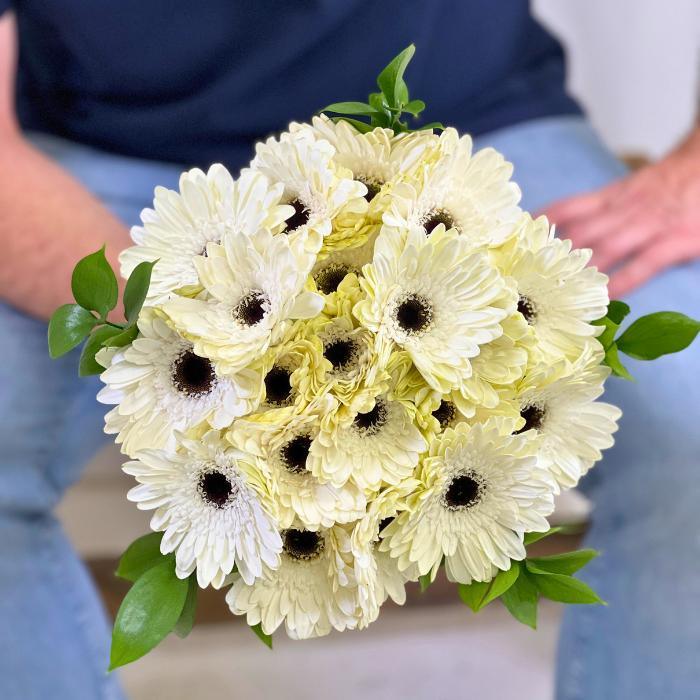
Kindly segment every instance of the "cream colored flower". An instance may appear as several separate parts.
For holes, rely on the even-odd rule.
[[[312,119],[312,124],[294,124],[294,131],[310,131],[318,138],[329,142],[335,149],[334,161],[351,172],[353,176],[367,187],[367,198],[370,202],[385,184],[394,182],[397,178],[406,176],[420,164],[426,149],[436,147],[439,138],[430,131],[420,131],[396,134],[390,129],[375,128],[367,133],[361,133],[351,124],[342,120],[335,122],[323,114]]]
[[[280,204],[283,192],[282,184],[270,185],[266,177],[260,173],[245,169],[236,182],[224,166],[215,163],[206,173],[196,168],[181,174],[178,193],[158,186],[155,191],[154,208],[142,211],[142,226],[132,227],[131,235],[136,245],[121,252],[120,259],[122,276],[127,278],[139,263],[145,261],[158,261],[153,270],[146,304],[157,304],[163,302],[174,292],[180,290],[188,293],[198,288],[199,283],[194,260],[205,252],[209,242],[220,243],[227,232],[250,233],[265,227],[275,232],[281,230],[285,220],[294,213],[291,207]]]
[[[321,397],[301,413],[293,413],[280,421],[276,411],[272,411],[247,417],[236,422],[228,438],[236,446],[248,453],[257,456],[265,465],[276,494],[280,527],[287,528],[298,520],[307,528],[317,530],[321,527],[330,527],[337,523],[347,523],[362,517],[365,511],[366,499],[364,492],[349,482],[340,489],[329,483],[321,483],[309,470],[307,465],[310,449],[317,435],[321,418],[334,410],[335,402],[328,394]]]
[[[357,627],[357,589],[352,578],[352,565],[347,562],[350,552],[349,536],[341,526],[318,531],[294,527],[282,531],[283,549],[280,566],[274,570],[264,568],[263,576],[250,585],[235,574],[233,584],[226,596],[226,600],[233,614],[246,615],[248,625],[260,624],[265,634],[273,634],[283,622],[288,635],[294,640],[327,635],[333,628],[340,631]]]
[[[517,185],[510,181],[513,168],[498,152],[488,147],[473,154],[471,138],[467,135],[460,137],[454,129],[448,128],[441,133],[437,146],[423,155],[422,167],[416,172],[412,171],[406,179],[392,190],[392,204],[384,216],[384,223],[397,230],[418,229],[429,235],[440,229],[455,229],[464,236],[472,247],[499,245],[512,235],[513,227],[521,212],[518,206],[520,191]]]
[[[540,458],[552,473],[558,484],[564,488],[574,487],[579,480],[602,456],[602,450],[612,446],[621,412],[617,407],[597,400],[603,393],[605,381],[610,373],[610,368],[600,364],[603,358],[603,351],[596,341],[590,341],[581,356],[573,364],[564,359],[551,364],[541,364],[531,368],[508,396],[508,403],[514,404],[520,416],[517,426],[519,432],[531,431],[538,436]]]
[[[306,131],[298,131],[294,133],[285,132],[278,139],[272,138],[256,145],[256,155],[251,164],[252,168],[265,174],[272,182],[282,184],[284,188],[283,200],[294,209],[294,214],[287,220],[286,233],[294,237],[303,235],[309,249],[316,253],[320,248],[325,237],[331,234],[334,219],[349,210],[359,217],[366,211],[365,188],[361,183],[353,180],[352,173],[334,163],[335,148],[327,141],[315,139],[311,133]]]
[[[329,482],[340,488],[350,480],[362,489],[377,491],[382,484],[395,485],[410,477],[418,461],[419,454],[427,448],[426,441],[412,421],[412,414],[402,402],[388,400],[386,396],[378,396],[372,409],[363,413],[358,413],[350,419],[336,413],[327,414],[321,421],[321,430],[310,448],[308,467],[319,480]]]
[[[417,368],[431,387],[444,394],[458,387],[472,375],[471,359],[479,354],[479,346],[498,338],[503,332],[501,321],[515,309],[514,293],[483,252],[474,252],[466,239],[453,230],[446,231],[443,227],[428,237],[416,229],[408,230],[404,240],[387,230],[377,240],[373,263],[364,267],[360,283],[367,298],[356,305],[354,312],[361,323],[377,335],[380,342],[388,342],[406,350]]]
[[[163,310],[180,333],[191,340],[197,352],[212,358],[221,372],[236,373],[261,357],[270,346],[283,340],[294,319],[311,318],[322,310],[323,300],[319,295],[304,290],[305,281],[313,263],[313,257],[305,253],[303,236],[291,242],[285,235],[274,236],[263,228],[251,234],[232,233],[226,237],[222,245],[209,244],[206,257],[197,258],[196,265],[201,283],[206,293],[206,298],[174,297],[163,305]]]
[[[182,440],[178,453],[159,450],[142,450],[135,461],[127,462],[122,468],[141,484],[130,490],[128,499],[137,503],[139,509],[156,510],[150,522],[153,530],[162,532],[161,553],[176,552],[176,572],[179,578],[187,578],[195,569],[200,587],[220,588],[235,566],[241,578],[250,584],[261,575],[263,565],[274,568],[278,566],[282,543],[275,523],[270,514],[272,509],[264,475],[244,459],[244,454],[230,448],[221,439],[218,431],[211,431],[200,440]]]
[[[573,360],[578,356],[587,340],[598,335],[602,327],[591,325],[591,322],[606,315],[608,302],[607,276],[588,266],[592,253],[589,249],[572,250],[571,241],[556,239],[545,216],[534,220],[526,213],[522,218],[515,236],[499,250],[493,252],[493,258],[501,271],[515,280],[519,297],[518,309],[531,327],[539,349],[547,359],[563,355]]]
[[[548,530],[547,516],[553,511],[554,483],[547,471],[538,465],[533,440],[527,435],[513,435],[514,421],[493,417],[485,423],[472,426],[462,423],[446,431],[432,443],[429,456],[423,459],[419,476],[422,485],[409,497],[408,509],[387,526],[380,548],[399,560],[399,567],[404,570],[416,564],[421,575],[430,573],[434,576],[443,559],[450,580],[466,583],[489,580],[499,571],[509,569],[512,559],[520,560],[525,557],[524,532]]]
[[[143,310],[138,322],[139,336],[127,347],[101,350],[97,358],[108,367],[100,376],[105,385],[97,395],[101,403],[115,405],[105,417],[105,433],[117,435],[116,441],[129,456],[144,448],[174,449],[176,442],[175,431],[186,431],[204,422],[216,428],[225,428],[237,417],[245,414],[255,405],[259,376],[247,369],[234,376],[221,376],[209,359],[195,352],[191,343],[179,335],[151,310]]]
[[[393,521],[404,506],[404,496],[418,486],[420,482],[410,479],[401,485],[401,490],[387,489],[381,492],[369,505],[366,515],[354,525],[351,535],[351,545],[360,607],[362,612],[359,628],[364,628],[377,618],[382,604],[389,598],[399,605],[404,605],[406,598],[405,583],[418,577],[417,566],[404,571],[399,569],[398,560],[391,557],[389,553],[380,549],[379,544],[389,523]]]

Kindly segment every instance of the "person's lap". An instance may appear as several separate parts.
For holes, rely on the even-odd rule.
[[[650,363],[629,360],[625,363],[637,380],[633,383],[612,377],[605,398],[623,409],[616,445],[581,484],[596,506],[585,545],[602,550],[603,556],[591,563],[582,575],[609,604],[607,608],[583,606],[567,610],[559,648],[557,694],[559,700],[653,699],[679,700],[697,696],[700,679],[700,628],[697,615],[700,608],[700,530],[696,523],[697,504],[700,500],[700,431],[697,426],[700,409],[700,354],[697,347]],[[624,168],[597,141],[591,129],[581,119],[545,120],[485,136],[477,145],[493,145],[515,164],[514,177],[522,187],[524,207],[535,210],[561,197],[600,187],[624,173]],[[667,271],[628,296],[633,317],[660,310],[676,310],[698,317],[700,310],[700,261]]]
[[[687,697],[700,645],[693,628],[693,613],[700,599],[700,536],[687,525],[700,495],[699,446],[692,423],[698,407],[697,351],[677,355],[650,366],[629,362],[640,382],[632,384],[612,379],[608,396],[626,412],[616,446],[588,480],[587,487],[597,506],[588,540],[606,554],[591,565],[588,578],[611,604],[608,608],[581,608],[567,613],[560,653],[559,698],[657,698],[661,685],[668,700]],[[75,352],[59,361],[48,360],[44,325],[0,303],[1,340],[0,399],[0,613],[0,695],[9,700],[119,697],[119,688],[104,675],[108,641],[102,610],[85,572],[50,512],[64,490],[77,479],[85,463],[102,443],[102,409],[95,401],[97,380],[77,380]],[[514,176],[523,189],[523,206],[533,211],[560,197],[599,187],[624,173],[624,168],[602,146],[582,118],[563,117],[522,124],[479,137],[475,146],[493,145],[515,164]],[[149,204],[155,184],[176,187],[178,167],[116,157],[40,136],[35,142],[106,202],[128,225],[136,222],[140,209]],[[629,297],[635,315],[666,307],[697,314],[700,305],[697,264],[666,273]]]

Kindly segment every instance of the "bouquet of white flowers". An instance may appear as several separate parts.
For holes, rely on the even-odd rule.
[[[135,245],[121,255],[126,323],[106,321],[118,300],[116,279],[101,250],[79,262],[72,277],[76,304],[62,306],[51,320],[48,339],[52,356],[63,354],[87,338],[80,361],[81,374],[102,373],[101,402],[111,405],[105,427],[130,459],[123,467],[139,483],[127,495],[139,508],[153,510],[152,533],[136,541],[123,556],[118,574],[134,582],[115,620],[111,668],[139,658],[174,629],[184,635],[191,629],[198,587],[227,588],[226,601],[266,641],[283,624],[293,639],[370,625],[387,599],[403,604],[407,581],[429,585],[441,568],[475,612],[499,596],[516,618],[534,627],[539,596],[570,603],[597,603],[598,595],[572,575],[596,554],[587,550],[551,557],[527,558],[526,546],[548,533],[554,495],[574,486],[612,444],[620,410],[599,400],[610,372],[625,375],[617,351],[646,360],[687,346],[698,332],[699,322],[670,312],[646,316],[614,338],[628,306],[608,300],[607,277],[588,265],[591,254],[557,238],[544,217],[533,219],[521,210],[511,165],[492,148],[473,153],[471,138],[433,123],[411,132],[401,114],[419,115],[425,104],[409,97],[403,75],[414,49],[409,46],[378,76],[379,89],[367,102],[334,103],[319,116],[257,146],[254,159],[236,180],[222,165],[182,174],[179,192],[156,188],[154,205],[131,232]]]

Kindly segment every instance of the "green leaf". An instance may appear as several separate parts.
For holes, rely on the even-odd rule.
[[[103,246],[100,250],[81,259],[76,265],[73,271],[71,284],[73,295],[77,303],[84,308],[98,312],[103,320],[107,313],[116,306],[118,299],[118,286],[116,277],[105,256],[105,247]]]
[[[387,102],[389,106],[396,107],[403,103],[408,102],[408,91],[403,76],[407,66],[415,52],[415,45],[411,44],[394,58],[381,72],[377,79],[378,86],[386,98]]]
[[[197,605],[197,597],[199,588],[197,582],[195,572],[188,579],[188,587],[187,594],[183,608],[179,618],[174,628],[174,631],[178,637],[183,638],[187,637],[191,631],[194,625]]]
[[[594,549],[583,549],[576,551],[541,557],[528,558],[525,563],[528,570],[537,573],[552,573],[568,575],[574,574],[600,554]]]
[[[109,670],[128,664],[142,657],[157,645],[172,631],[179,619],[183,610],[188,591],[188,580],[177,578],[175,571],[174,559],[169,558],[149,569],[136,581],[124,598],[117,614],[112,635]]]
[[[435,130],[433,129],[443,130],[445,129],[444,125],[440,122],[434,121],[436,122],[431,122],[427,124],[419,126],[416,130],[418,131],[427,130]]]
[[[261,623],[258,623],[249,627],[256,635],[268,648],[272,649],[273,647],[272,636],[265,633],[262,628]]]
[[[628,327],[617,340],[618,350],[638,360],[653,360],[663,355],[678,352],[689,346],[700,331],[700,322],[678,312],[667,311],[653,313],[639,318]]]
[[[107,347],[122,347],[129,344],[135,340],[138,335],[138,327],[135,325],[129,325],[126,329],[122,330],[117,329],[119,332],[107,339],[103,344]]]
[[[559,527],[554,527],[544,532],[533,532],[525,533],[524,538],[524,545],[527,546],[543,539],[550,536],[563,530],[563,526],[557,526]]]
[[[118,577],[134,582],[148,570],[172,555],[163,555],[160,550],[160,544],[163,533],[159,532],[153,532],[140,537],[131,543],[120,559],[116,573]]]
[[[614,342],[606,351],[603,363],[610,367],[614,375],[621,377],[630,381],[634,381],[634,378],[620,360],[618,352],[617,346]]]
[[[348,101],[346,102],[341,102],[333,103],[323,108],[320,112],[331,112],[346,115],[353,115],[370,116],[379,112],[368,103]]]
[[[519,562],[511,562],[510,568],[506,571],[499,571],[497,575],[489,582],[474,582],[468,585],[464,584],[459,584],[459,593],[461,600],[473,610],[471,611],[477,612],[508,590],[516,581],[520,573],[521,568]]]
[[[626,303],[616,300],[611,300],[608,306],[606,316],[591,322],[595,325],[601,325],[606,326],[604,330],[597,338],[605,350],[609,348],[613,345],[614,339],[621,322],[630,313],[630,308]]]
[[[334,117],[333,121],[337,122],[340,121],[344,121],[350,124],[356,128],[360,133],[367,133],[373,130],[373,125],[354,119],[346,117]]]
[[[76,304],[67,304],[58,308],[51,317],[48,327],[48,344],[50,357],[54,359],[67,353],[81,343],[99,321],[89,311]]]
[[[426,105],[422,100],[414,99],[404,105],[403,110],[404,111],[416,117],[425,109]]]
[[[546,598],[559,602],[571,604],[605,604],[595,592],[584,582],[571,576],[560,574],[535,572],[529,570],[530,574],[533,574],[533,578],[539,592]]]
[[[606,316],[593,322],[592,325],[600,325],[604,326],[604,330],[596,337],[597,341],[601,344],[604,350],[606,350],[613,345],[615,336],[619,327],[620,326]]]
[[[132,325],[136,322],[148,292],[153,268],[157,261],[144,261],[135,267],[128,279],[124,292],[123,301],[126,319]]]
[[[502,602],[514,618],[520,622],[534,629],[537,627],[537,610],[539,595],[537,588],[532,580],[532,577],[523,569],[515,582],[501,597]]]
[[[107,325],[103,325],[94,329],[90,335],[82,350],[79,363],[79,377],[100,374],[106,369],[96,361],[95,354],[103,347],[103,343],[111,337],[119,333],[120,329]]]
[[[630,313],[630,307],[626,303],[619,300],[611,300],[608,305],[607,316],[613,323],[619,326],[627,315]]]
[[[418,580],[419,580],[419,584],[421,593],[425,592],[431,584],[432,584],[433,580],[431,576],[431,572],[420,576]]]

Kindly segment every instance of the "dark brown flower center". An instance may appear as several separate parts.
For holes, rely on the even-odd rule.
[[[341,371],[347,368],[352,362],[356,355],[356,344],[353,340],[345,339],[338,339],[329,343],[324,346],[324,356],[332,365],[334,370]]]
[[[219,471],[212,471],[204,473],[200,477],[198,486],[201,495],[206,502],[218,508],[223,508],[226,504],[234,491],[234,487],[227,477]]]
[[[210,392],[214,385],[216,376],[211,362],[206,358],[198,356],[188,349],[174,360],[171,370],[171,376],[173,384],[178,391],[189,396],[201,396]]]
[[[360,180],[367,188],[367,192],[364,196],[367,202],[371,202],[376,196],[379,192],[381,188],[381,184],[374,180],[368,179],[364,179],[360,178]]]
[[[454,220],[445,210],[433,210],[428,215],[423,222],[423,226],[426,234],[428,237],[438,225],[443,224],[447,230],[454,226]]]
[[[520,414],[525,420],[525,425],[520,429],[514,432],[515,434],[519,434],[531,429],[541,429],[546,413],[544,407],[532,404],[521,408]]]
[[[432,414],[438,421],[442,429],[444,429],[450,425],[456,414],[456,409],[454,404],[450,401],[442,400],[439,406]]]
[[[274,366],[265,376],[264,380],[266,392],[266,399],[268,403],[278,405],[283,405],[289,402],[292,392],[291,379],[291,372],[285,368]]]
[[[234,311],[234,317],[244,325],[253,326],[259,323],[265,316],[268,299],[266,295],[260,291],[256,290],[248,293],[240,300]]]
[[[354,419],[354,425],[356,429],[363,433],[374,433],[384,426],[387,420],[387,411],[386,404],[381,399],[377,399],[375,405],[371,411],[364,413],[358,413]]]
[[[288,233],[297,229],[307,224],[309,220],[309,211],[299,199],[295,199],[289,202],[289,205],[294,208],[294,214],[286,221],[286,232]]]
[[[421,296],[416,294],[411,294],[404,298],[397,306],[395,314],[397,324],[403,331],[409,334],[415,334],[424,330],[430,325],[433,316],[432,307],[428,300]]]
[[[470,507],[474,505],[480,500],[481,492],[481,487],[479,482],[470,475],[460,475],[452,479],[444,495],[444,502],[447,508],[455,510]]]
[[[530,299],[521,295],[518,300],[517,309],[524,317],[528,324],[532,325],[536,318],[537,314],[536,307]]]
[[[280,455],[283,463],[287,470],[295,474],[303,473],[306,469],[306,463],[311,445],[312,441],[310,435],[300,435],[295,437],[284,445],[281,449]]]
[[[380,536],[383,531],[395,518],[393,517],[386,517],[380,521],[378,531]]]
[[[324,294],[330,294],[336,291],[340,284],[351,270],[348,265],[333,263],[327,266],[318,272],[315,279],[318,289]]]
[[[307,530],[289,529],[282,532],[283,547],[284,552],[292,559],[303,561],[310,561],[319,557],[324,547],[324,542],[323,538],[319,533]]]

